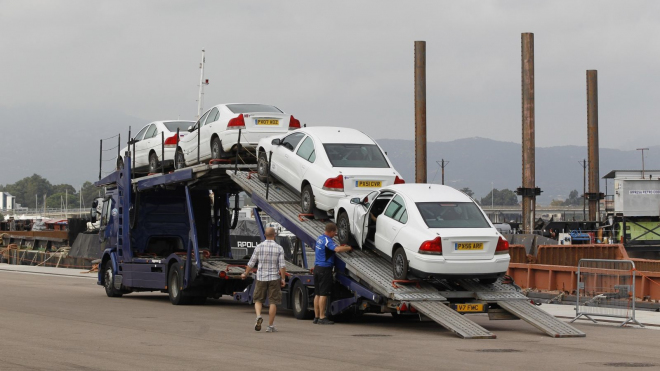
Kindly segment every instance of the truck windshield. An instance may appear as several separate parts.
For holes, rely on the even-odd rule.
[[[384,156],[377,145],[373,144],[323,144],[328,157],[333,167],[385,168],[389,168],[389,165]]]
[[[416,205],[422,217],[429,228],[490,228],[489,224],[476,204],[472,202],[418,202]]]

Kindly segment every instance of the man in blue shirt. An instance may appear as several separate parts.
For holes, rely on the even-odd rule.
[[[314,309],[315,313],[314,324],[334,324],[334,322],[325,317],[326,309],[328,298],[332,294],[333,278],[333,269],[335,260],[335,253],[340,252],[347,252],[352,250],[351,246],[345,245],[337,246],[333,240],[337,232],[337,227],[335,223],[327,223],[325,229],[325,233],[317,238],[315,249],[314,284],[315,288]]]

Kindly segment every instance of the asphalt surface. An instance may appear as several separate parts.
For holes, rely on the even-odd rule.
[[[553,339],[522,321],[489,321],[486,315],[472,315],[471,319],[498,335],[495,340],[462,340],[433,322],[395,321],[390,315],[366,315],[353,323],[322,326],[294,319],[290,311],[281,311],[275,323],[280,333],[255,332],[253,307],[226,299],[212,300],[205,306],[172,306],[165,294],[137,293],[118,298],[108,298],[93,276],[79,277],[23,273],[0,270],[0,370],[188,370],[246,369],[253,370],[374,370],[381,369],[404,370],[492,370],[625,369],[629,366],[660,368],[660,356],[657,350],[660,331],[636,328],[619,328],[605,324],[579,323],[575,326],[587,334],[586,338]]]

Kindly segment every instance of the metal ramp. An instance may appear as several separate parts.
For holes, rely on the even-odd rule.
[[[505,285],[500,282],[490,285],[481,284],[477,279],[467,279],[451,281],[441,280],[420,280],[418,284],[392,285],[393,278],[390,263],[373,251],[356,249],[349,253],[340,253],[336,256],[345,264],[347,273],[353,279],[377,292],[388,299],[408,302],[418,311],[459,336],[468,339],[495,339],[495,335],[448,306],[449,298],[465,298],[498,305],[505,310],[529,323],[553,337],[578,337],[586,335],[570,325],[559,320],[528,302],[528,298],[510,285]],[[267,194],[266,184],[258,180],[256,173],[227,171],[232,180],[251,196],[256,205],[293,233],[308,245],[314,245],[317,236],[323,233],[326,221],[310,219],[300,217],[300,196],[280,184],[270,184]]]

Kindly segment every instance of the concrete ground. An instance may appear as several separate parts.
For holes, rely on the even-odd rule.
[[[164,370],[237,368],[254,370],[313,369],[350,370],[391,369],[395,370],[444,369],[458,370],[475,369],[501,370],[522,369],[549,370],[576,368],[590,370],[635,367],[660,368],[660,356],[656,350],[660,332],[636,327],[620,328],[608,323],[594,324],[581,321],[575,325],[587,334],[586,338],[553,339],[522,321],[489,321],[486,315],[472,315],[471,319],[498,335],[495,340],[462,340],[433,322],[396,321],[388,315],[366,315],[353,323],[322,326],[294,319],[290,311],[281,311],[276,321],[279,333],[255,332],[253,307],[226,299],[212,300],[205,306],[172,306],[166,295],[158,293],[137,293],[118,298],[108,298],[101,287],[96,285],[96,276],[77,270],[55,271],[32,267],[20,268],[0,264],[0,370]],[[542,305],[543,310],[563,311],[571,317],[571,307]],[[649,323],[656,322],[660,313],[645,312]]]

